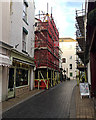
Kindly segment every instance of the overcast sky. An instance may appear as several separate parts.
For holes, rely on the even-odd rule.
[[[57,27],[59,31],[59,37],[70,37],[76,39],[75,34],[76,31],[75,26],[75,10],[81,10],[82,8],[82,4],[84,0],[33,0],[35,1],[35,5],[36,9],[35,10],[35,14],[38,14],[39,13],[39,9],[40,10],[46,13],[47,11],[47,2],[49,7],[48,13],[49,11],[49,15],[51,12],[51,8],[52,6],[52,11],[55,22]],[[83,6],[84,8],[84,3]]]

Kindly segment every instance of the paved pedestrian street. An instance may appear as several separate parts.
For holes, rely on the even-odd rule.
[[[45,90],[45,91],[35,96],[34,96],[27,100],[21,103],[7,111],[3,113],[3,118],[69,118],[70,116],[70,107],[71,97],[73,89],[76,85],[76,81],[74,80],[70,80],[72,81],[67,81],[63,82],[58,85],[54,87],[49,89],[50,90]]]

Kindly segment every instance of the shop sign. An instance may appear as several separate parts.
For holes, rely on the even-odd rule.
[[[88,83],[80,83],[80,89],[81,99],[83,95],[84,96],[89,96],[90,98],[89,87]]]

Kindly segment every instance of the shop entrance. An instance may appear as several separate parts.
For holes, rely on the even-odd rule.
[[[12,98],[15,97],[14,84],[14,68],[9,68],[9,75],[8,88],[8,98]]]

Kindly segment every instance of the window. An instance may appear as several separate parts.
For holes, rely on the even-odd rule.
[[[23,5],[23,18],[27,23],[27,10],[28,4],[29,3],[25,2],[25,0],[24,0]]]
[[[28,31],[23,27],[23,31],[22,44],[22,50],[25,51],[26,51],[26,44]]]
[[[66,63],[66,58],[62,58],[62,63]]]
[[[23,32],[23,36],[22,45],[22,50],[25,51],[26,51],[26,34],[27,33]]]
[[[28,70],[22,69],[18,69],[20,68],[16,69],[16,87],[27,85],[28,85]]]
[[[70,71],[70,77],[74,76],[73,75],[72,71],[71,73]]]
[[[70,64],[70,69],[72,69],[72,64]]]
[[[70,59],[72,59],[72,56],[70,56]]]

